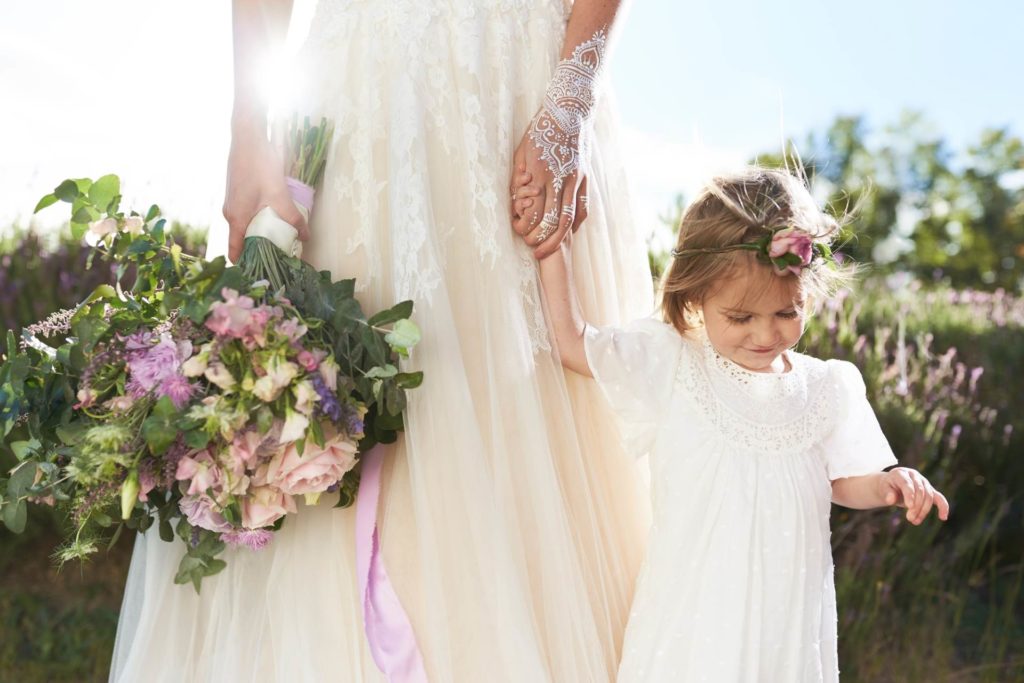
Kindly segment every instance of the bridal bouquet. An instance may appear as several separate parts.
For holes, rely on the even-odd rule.
[[[207,261],[187,256],[168,235],[157,206],[144,215],[120,212],[120,184],[117,176],[64,181],[36,209],[61,201],[72,204],[71,230],[95,244],[95,255],[112,264],[117,284],[100,286],[74,310],[61,311],[24,330],[20,340],[9,330],[0,370],[0,440],[17,458],[17,466],[0,477],[0,513],[11,532],[25,529],[27,503],[58,505],[68,512],[72,533],[57,555],[59,561],[89,557],[106,536],[112,543],[124,528],[143,531],[155,525],[164,540],[182,539],[185,550],[175,582],[195,584],[226,566],[218,556],[229,545],[258,549],[268,544],[301,498],[313,505],[324,492],[339,493],[339,506],[351,504],[358,486],[359,456],[375,444],[393,441],[401,429],[406,390],[420,385],[422,374],[400,372],[398,362],[420,338],[407,301],[367,318],[354,297],[354,280],[337,281],[267,244],[248,244],[238,267],[228,267],[223,257]],[[277,277],[274,284],[251,275],[269,271]]]

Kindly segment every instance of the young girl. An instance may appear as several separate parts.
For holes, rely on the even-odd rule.
[[[622,683],[642,681],[785,682],[838,680],[835,600],[828,526],[831,502],[858,509],[900,504],[911,524],[920,524],[935,505],[941,520],[948,517],[948,502],[919,472],[906,468],[889,469],[896,461],[865,396],[865,385],[855,365],[840,360],[823,361],[795,352],[811,302],[828,295],[843,276],[827,248],[839,225],[817,207],[801,180],[783,171],[752,169],[738,175],[714,180],[685,212],[671,265],[662,282],[661,322],[649,318],[620,329],[592,327],[580,319],[567,244],[540,263],[540,274],[563,366],[597,380],[621,420],[622,434],[633,454],[650,456],[654,518],[650,544],[627,630],[618,680]],[[525,186],[516,193],[521,204],[528,202],[534,191]],[[523,238],[533,248],[543,241],[531,230]]]

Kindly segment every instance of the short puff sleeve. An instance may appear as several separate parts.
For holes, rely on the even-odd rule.
[[[824,444],[824,452],[829,479],[834,480],[847,477],[860,476],[880,471],[898,463],[866,396],[866,387],[860,372],[856,366],[846,361],[830,360],[827,363],[829,375],[837,393],[837,409],[834,426]]]
[[[673,326],[651,319],[640,319],[622,328],[586,326],[584,339],[588,365],[613,410],[619,418],[621,434],[628,452],[638,458],[647,454],[653,447],[657,432],[669,403],[683,340]]]

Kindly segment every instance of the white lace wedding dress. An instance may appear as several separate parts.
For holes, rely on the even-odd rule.
[[[619,450],[609,414],[593,382],[564,374],[547,336],[533,257],[509,227],[508,192],[512,154],[538,108],[559,53],[569,9],[561,0],[322,0],[300,57],[317,88],[308,102],[311,114],[331,117],[337,128],[305,258],[341,277],[356,277],[366,311],[413,298],[424,337],[407,365],[425,372],[425,384],[410,394],[406,434],[388,455],[380,510],[384,561],[414,628],[432,682],[584,683],[613,680],[648,523],[633,463]],[[230,552],[226,571],[204,582],[201,594],[172,582],[182,549],[149,533],[138,540],[128,581],[111,676],[115,681],[382,681],[366,648],[355,574],[352,510],[333,510],[329,503],[300,510],[266,550]],[[607,324],[642,316],[651,311],[651,287],[644,245],[632,225],[606,96],[597,116],[589,188],[590,216],[574,240],[576,277],[588,319]]]

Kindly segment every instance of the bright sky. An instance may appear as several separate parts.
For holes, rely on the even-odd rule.
[[[1006,126],[1024,135],[1024,90],[1018,84],[1024,61],[1019,32],[1024,25],[1024,4],[1016,0],[862,0],[841,3],[825,0],[634,0],[613,55],[612,70],[639,219],[652,226],[678,190],[691,194],[709,174],[737,165],[759,152],[779,149],[783,133],[802,139],[807,130],[824,128],[837,114],[863,113],[874,126],[893,122],[903,108],[920,109],[955,146],[969,144],[985,126]],[[38,0],[3,4],[0,21],[0,226],[27,221],[36,200],[64,177],[120,173],[129,203],[158,200],[168,216],[201,225],[218,223],[230,107],[230,2],[205,0]],[[63,219],[62,211],[50,209],[42,223]]]

